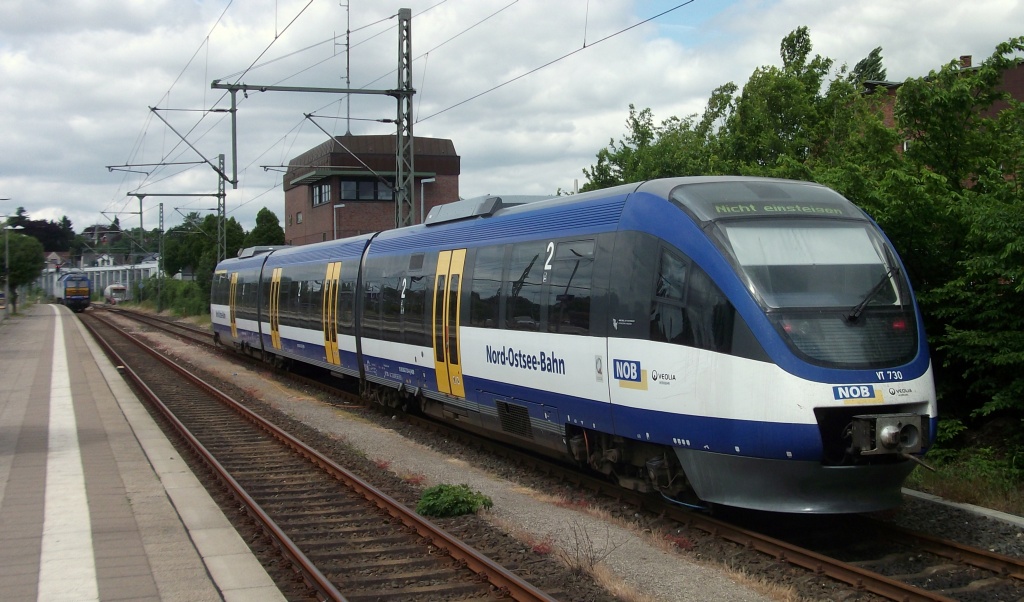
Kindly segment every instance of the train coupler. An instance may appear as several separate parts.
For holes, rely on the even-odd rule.
[[[923,447],[922,415],[901,412],[901,414],[860,415],[853,417],[852,428],[852,448],[862,455],[904,454],[919,453]]]

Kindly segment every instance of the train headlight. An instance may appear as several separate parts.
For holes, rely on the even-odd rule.
[[[919,452],[922,448],[921,425],[922,419],[919,414],[906,414],[862,415],[853,417],[852,430],[852,447],[862,455],[875,455]]]

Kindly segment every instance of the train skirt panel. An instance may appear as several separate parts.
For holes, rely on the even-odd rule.
[[[902,501],[901,485],[916,464],[907,462],[861,466],[827,466],[817,461],[789,461],[765,458],[744,457],[676,447],[675,452],[696,495],[707,502],[773,512],[832,513],[869,512],[898,506]]]

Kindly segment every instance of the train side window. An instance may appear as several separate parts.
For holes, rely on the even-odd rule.
[[[359,327],[361,336],[365,336],[380,339],[381,317],[380,313],[381,297],[381,280],[384,269],[381,257],[371,257],[366,259],[363,271],[362,289],[360,293],[362,296]]]
[[[403,338],[406,289],[408,285],[408,280],[406,267],[409,263],[405,256],[382,258],[381,297],[382,337],[386,341],[401,342]]]
[[[343,262],[339,282],[338,332],[347,335],[354,335],[354,313],[356,284],[358,261],[352,260]]]
[[[307,280],[304,295],[305,310],[303,314],[306,320],[305,327],[311,330],[322,330],[323,302],[323,280],[325,276],[320,269],[316,269],[316,279]]]
[[[551,269],[548,276],[547,331],[574,334],[590,334],[590,307],[595,245],[593,240],[558,242],[550,262]]]
[[[292,306],[292,289],[293,283],[289,273],[288,268],[283,268],[280,282],[279,297],[279,325],[292,325],[294,314]],[[268,285],[267,292],[267,297],[269,298],[270,287]]]
[[[410,275],[406,286],[404,304],[405,343],[415,345],[428,346],[430,342],[427,330],[429,324],[426,320],[426,313],[427,297],[433,286],[433,276],[428,274],[422,275]]]
[[[540,329],[542,293],[544,278],[544,266],[547,256],[546,249],[547,241],[532,242],[513,245],[507,280],[503,287],[503,293],[506,297],[506,327],[511,329],[536,331]]]
[[[494,328],[500,328],[500,302],[502,291],[502,273],[504,261],[504,246],[482,248],[477,250],[472,275],[472,281],[470,301],[470,325],[475,327]]]

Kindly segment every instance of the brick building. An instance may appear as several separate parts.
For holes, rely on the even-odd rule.
[[[1006,70],[1002,75],[1002,83],[996,87],[997,90],[1008,93],[1010,97],[1018,101],[1024,100],[1024,62],[1018,60],[1015,65]],[[873,92],[879,88],[884,88],[889,99],[881,108],[885,125],[891,128],[895,126],[894,110],[897,91],[902,86],[902,82],[885,81],[867,81],[863,84],[867,92]],[[985,113],[986,116],[993,116],[1009,106],[1008,102],[1000,100],[993,104],[992,108]],[[964,55],[959,58],[961,68],[965,70],[976,69],[973,65],[973,57],[969,55]]]
[[[393,189],[396,176],[396,135],[353,136],[346,135],[330,139],[291,160],[283,180],[285,195],[284,227],[286,243],[294,245],[308,244],[393,228],[395,223],[396,203]],[[460,159],[451,140],[434,138],[414,137],[414,222],[419,224],[433,206],[459,200]]]

